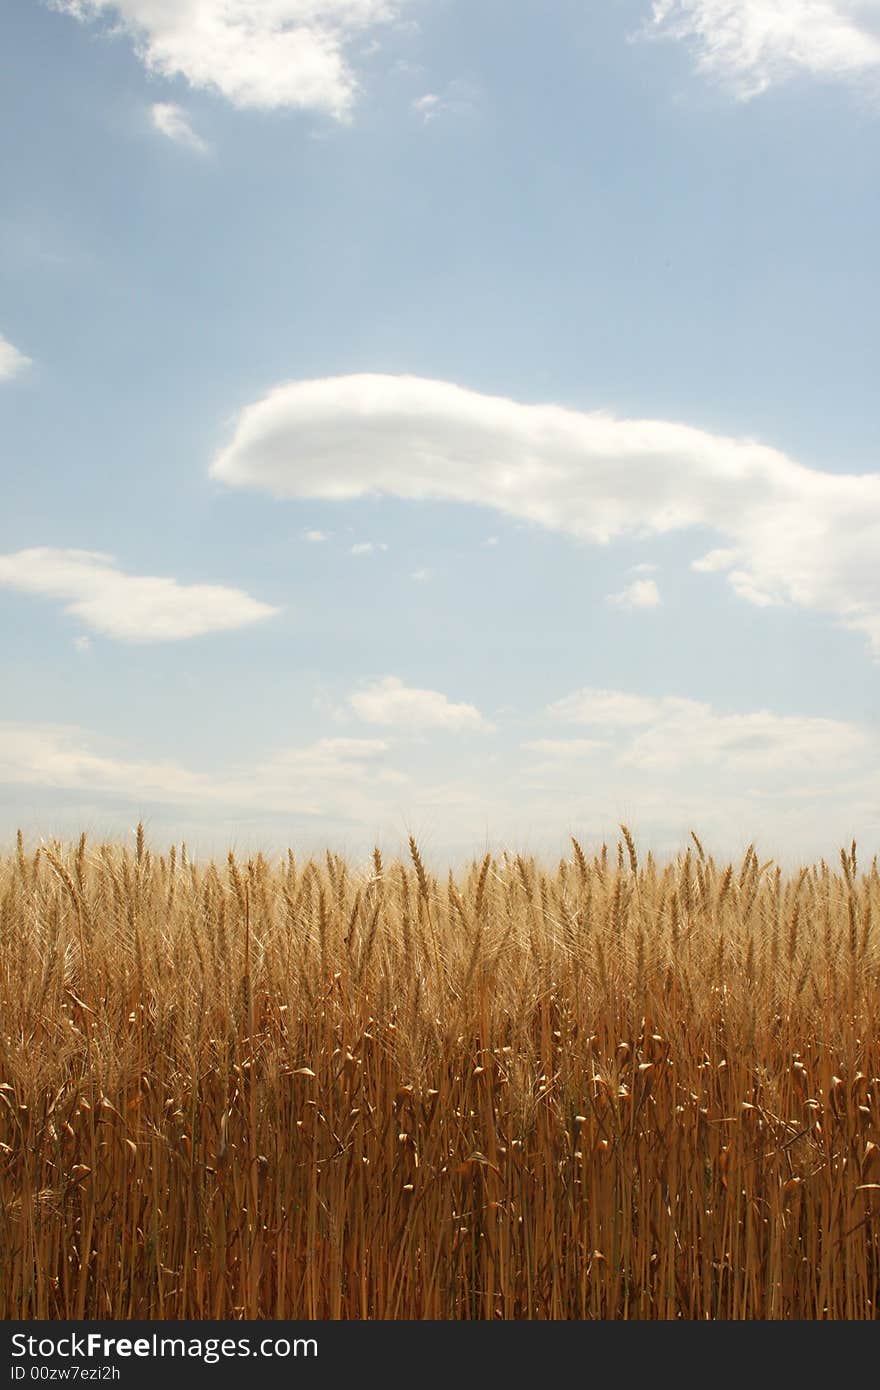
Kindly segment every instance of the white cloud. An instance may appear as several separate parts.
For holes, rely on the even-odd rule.
[[[34,548],[0,556],[0,585],[64,602],[65,611],[77,617],[96,632],[127,642],[171,641],[237,628],[271,617],[279,611],[237,589],[203,584],[184,585],[169,577],[128,576],[117,568],[113,557],[100,553],[66,549]]]
[[[93,740],[77,729],[59,725],[0,723],[0,783],[58,789],[124,793],[149,799],[155,795],[176,802],[206,795],[209,781],[172,764],[115,758],[95,751]]]
[[[101,741],[81,729],[64,725],[0,723],[0,784],[115,795],[137,804],[156,802],[176,806],[191,806],[203,812],[219,804],[244,814],[256,809],[319,815],[338,809],[369,817],[371,803],[368,794],[360,796],[359,787],[398,786],[405,778],[384,766],[389,744],[377,739],[324,739],[303,747],[280,749],[271,758],[248,769],[232,769],[220,775],[197,772],[175,762],[131,759],[100,748]]]
[[[656,710],[656,701],[651,698],[618,691],[595,688],[585,688],[550,705],[547,712],[550,717],[561,721],[613,728],[623,728],[650,723]]]
[[[22,372],[32,364],[32,360],[20,351],[0,333],[0,381],[11,379]]]
[[[737,592],[753,601],[788,602],[835,615],[846,626],[865,633],[880,656],[880,474],[849,475],[811,470],[778,450],[750,439],[724,437],[680,423],[575,411],[554,405],[525,405],[442,382],[403,376],[358,375],[284,384],[239,413],[231,443],[214,460],[211,472],[229,485],[259,487],[278,497],[342,500],[383,493],[406,499],[452,500],[494,508],[510,516],[600,544],[625,536],[645,538],[688,528],[713,529],[727,543],[704,568],[733,568]]]
[[[646,608],[659,606],[662,601],[657,583],[652,579],[642,579],[633,581],[621,591],[607,596],[610,603],[627,608]]]
[[[720,765],[733,770],[762,774],[783,769],[808,769],[818,766],[836,768],[859,761],[870,743],[863,730],[849,723],[823,718],[778,715],[767,710],[740,714],[719,713],[706,703],[679,697],[652,698],[615,691],[587,688],[551,705],[546,713],[557,720],[616,731],[616,762],[643,770]]]
[[[304,538],[308,543],[319,544],[327,541],[328,537],[327,533],[319,530],[309,530],[304,533]]]
[[[406,687],[398,677],[387,676],[365,686],[348,697],[348,705],[361,720],[370,724],[389,725],[410,730],[439,729],[452,731],[471,730],[489,731],[492,727],[474,706],[466,703],[453,703],[443,694],[434,690]]]
[[[358,87],[350,56],[351,46],[381,25],[391,21],[411,0],[49,0],[52,7],[85,21],[107,17],[133,42],[136,52],[149,73],[168,79],[183,77],[193,89],[217,92],[237,107],[266,109],[293,108],[320,110],[342,120],[349,115]]]
[[[422,568],[411,572],[411,578],[418,583],[424,583],[430,580],[433,576],[433,571],[429,568]]]
[[[386,543],[362,542],[351,546],[350,553],[355,556],[366,556],[387,551],[388,547]]]
[[[151,119],[154,129],[175,143],[201,154],[208,153],[208,145],[194,130],[184,109],[176,103],[154,103],[150,109]]]
[[[732,549],[718,548],[693,561],[692,569],[698,572],[713,573],[728,569],[736,563],[737,551]]]
[[[774,606],[781,602],[780,597],[762,588],[753,575],[746,571],[735,569],[728,574],[728,580],[735,593],[741,598],[759,607],[765,607]]]
[[[728,82],[742,99],[747,99],[800,72],[823,78],[855,80],[880,72],[880,0],[653,0],[652,13],[654,32],[687,42],[693,50],[698,70]]]
[[[73,644],[74,648],[77,652],[84,653],[88,652],[91,648],[91,639],[85,635],[80,635],[74,639]]]

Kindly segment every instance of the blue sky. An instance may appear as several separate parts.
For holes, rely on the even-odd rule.
[[[627,819],[645,844],[671,850],[693,825],[722,853],[758,839],[768,852],[795,858],[880,839],[880,432],[876,396],[879,275],[880,3],[876,0],[504,0],[55,0],[6,0],[0,19],[0,459],[5,504],[0,515],[0,833],[127,835],[142,816],[157,840],[185,837],[197,849],[333,845],[359,854],[377,839],[392,852],[412,830],[435,857],[461,856],[489,844],[556,852],[571,832],[592,843]]]

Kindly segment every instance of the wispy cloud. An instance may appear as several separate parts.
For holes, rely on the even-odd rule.
[[[823,78],[854,81],[880,72],[880,3],[876,0],[654,0],[652,7],[653,32],[685,41],[692,48],[699,71],[726,81],[743,100],[753,97],[800,72]]]
[[[412,108],[426,123],[435,118],[441,108],[441,98],[435,93],[428,92],[412,101]]]
[[[457,116],[471,115],[477,110],[481,102],[481,96],[473,85],[461,79],[455,79],[439,91],[428,91],[412,101],[412,110],[427,124],[444,115]]]
[[[179,104],[163,102],[153,104],[150,109],[151,121],[154,129],[175,143],[200,154],[208,153],[209,146],[193,129],[186,111]]]
[[[364,686],[350,695],[347,703],[357,717],[367,723],[411,730],[442,730],[453,731],[476,730],[488,731],[493,727],[472,704],[452,702],[442,693],[428,689],[408,687],[397,677],[387,676]]]
[[[381,542],[361,542],[352,545],[349,552],[354,556],[368,556],[388,551],[388,544]]]
[[[304,533],[304,538],[308,543],[315,544],[321,544],[328,540],[328,534],[320,530],[309,530]]]
[[[659,607],[662,601],[658,586],[654,578],[634,580],[620,591],[607,596],[607,601],[615,605],[632,609]]]
[[[11,379],[25,370],[31,363],[31,359],[21,352],[0,333],[0,381]]]
[[[343,500],[381,493],[407,499],[453,500],[487,508],[598,544],[622,537],[649,537],[687,529],[715,531],[725,542],[702,567],[729,570],[733,590],[746,601],[790,603],[832,614],[849,629],[864,633],[880,656],[880,474],[849,475],[810,469],[776,449],[753,440],[720,436],[680,423],[574,411],[554,405],[525,405],[442,382],[404,376],[362,375],[285,384],[239,413],[231,443],[213,460],[212,475],[231,485],[261,488],[278,497]]]
[[[321,111],[343,120],[349,115],[359,86],[350,58],[352,44],[392,20],[406,8],[411,0],[49,0],[52,7],[83,21],[108,18],[130,39],[148,72],[168,79],[183,77],[192,88],[217,92],[236,107],[269,109],[296,108]]]
[[[112,556],[93,552],[66,549],[34,548],[0,556],[0,585],[63,602],[66,613],[74,615],[94,631],[125,642],[174,641],[242,627],[275,615],[279,610],[254,599],[239,589],[203,584],[182,584],[173,578],[127,575],[118,568]]]

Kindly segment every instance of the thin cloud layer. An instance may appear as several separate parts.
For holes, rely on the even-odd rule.
[[[385,725],[408,730],[440,730],[455,731],[476,730],[489,731],[492,726],[472,704],[451,702],[443,693],[432,690],[408,687],[397,677],[387,676],[362,687],[348,697],[348,705],[361,720],[370,724]]]
[[[395,787],[405,778],[384,765],[389,746],[381,739],[324,739],[305,746],[279,749],[271,759],[246,769],[230,768],[216,775],[195,771],[173,761],[151,761],[120,756],[101,747],[101,741],[82,729],[65,725],[0,723],[0,784],[111,796],[129,801],[134,807],[148,803],[190,807],[205,815],[209,808],[220,806],[245,814],[255,809],[319,816],[334,810],[368,816],[370,788],[381,789],[384,783]]]
[[[442,382],[405,376],[356,375],[284,384],[239,413],[231,443],[213,460],[212,475],[230,485],[259,488],[278,498],[346,500],[380,493],[406,499],[452,500],[496,509],[507,515],[599,544],[626,536],[646,538],[691,528],[713,531],[725,542],[696,567],[728,572],[733,591],[752,604],[790,603],[833,615],[848,628],[863,633],[880,656],[880,474],[846,475],[811,470],[778,450],[750,439],[730,438],[667,420],[621,419],[604,412],[586,413],[551,405],[525,405]]]
[[[376,27],[391,20],[409,0],[48,0],[54,8],[84,21],[106,18],[131,39],[139,58],[150,73],[169,79],[183,77],[193,89],[214,91],[239,108],[277,109],[290,108],[318,110],[344,120],[351,108],[358,88],[349,53],[352,43]]]
[[[279,610],[254,599],[239,589],[202,584],[185,585],[172,578],[127,575],[117,568],[112,555],[69,549],[34,548],[0,556],[0,586],[61,601],[66,612],[76,617],[95,632],[126,642],[176,641],[208,633],[236,629],[275,615]]]
[[[568,762],[594,756],[609,747],[607,739],[583,739],[579,738],[549,739],[528,740],[521,745],[524,751],[540,755],[549,760],[559,759]]]
[[[607,731],[614,739],[616,763],[646,770],[720,766],[752,775],[776,774],[783,769],[835,769],[857,763],[870,744],[864,730],[847,722],[821,718],[779,715],[768,711],[730,714],[719,712],[706,703],[679,697],[651,698],[618,691],[586,688],[551,705],[547,712],[551,719]]]
[[[880,829],[877,774],[880,758],[877,732],[844,722],[756,711],[729,715],[700,702],[586,688],[553,705],[536,723],[537,736],[498,757],[490,745],[469,745],[466,762],[450,762],[447,740],[422,750],[417,778],[401,770],[413,759],[407,740],[335,737],[279,748],[247,765],[224,763],[222,752],[207,773],[176,761],[145,757],[82,729],[58,724],[0,723],[0,790],[0,834],[12,834],[25,807],[51,799],[64,823],[80,832],[83,807],[94,830],[117,834],[122,813],[132,825],[145,811],[166,806],[168,834],[186,834],[225,850],[228,838],[262,830],[277,844],[329,842],[362,849],[425,832],[431,854],[472,853],[475,841],[554,852],[573,832],[587,844],[617,835],[620,819],[633,826],[645,845],[664,853],[679,848],[694,825],[715,852],[736,852],[754,837],[769,853],[827,854],[854,835],[870,844]]]
[[[652,11],[653,26],[657,33],[685,41],[693,50],[698,70],[731,84],[737,95],[746,100],[797,74],[851,81],[880,72],[880,0],[654,0]]]
[[[208,145],[193,129],[186,111],[177,103],[153,103],[150,109],[151,123],[156,130],[174,143],[200,154],[208,153]]]
[[[21,352],[0,333],[0,382],[11,379],[25,370],[31,363],[31,359]]]
[[[2,722],[0,726],[0,784],[104,794],[110,793],[147,800],[155,798],[175,804],[186,802],[198,805],[210,794],[210,780],[175,763],[114,757],[96,750],[95,741],[81,730],[63,725]]]

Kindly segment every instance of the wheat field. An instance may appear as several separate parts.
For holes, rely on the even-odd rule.
[[[749,849],[740,865],[715,863],[696,839],[675,861],[658,865],[622,830],[620,843],[546,865],[509,854],[478,860],[458,876],[433,874],[413,841],[407,861],[356,866],[336,857],[193,864],[183,848],[157,855],[138,832],[136,846],[23,844],[0,860],[0,1311],[4,1318],[875,1319],[880,1295],[880,880],[876,863],[862,867],[855,848],[790,875]]]

